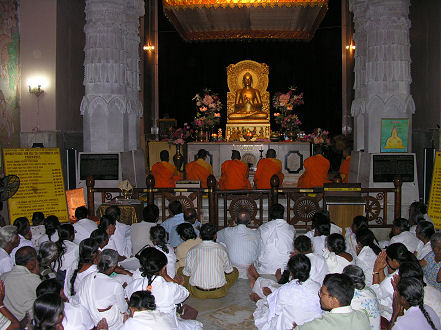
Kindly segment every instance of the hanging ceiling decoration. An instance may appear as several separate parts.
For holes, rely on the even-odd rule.
[[[328,0],[163,0],[164,12],[183,39],[192,41],[197,40],[249,39],[293,39],[308,40],[312,39],[328,8]]]

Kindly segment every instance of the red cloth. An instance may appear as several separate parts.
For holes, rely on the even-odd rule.
[[[211,165],[202,159],[198,159],[198,160],[188,163],[185,170],[186,172],[186,179],[189,180],[200,180],[203,188],[207,188],[207,179],[209,175],[213,173]]]
[[[270,181],[273,175],[278,175],[280,182],[281,186],[284,178],[282,171],[282,164],[280,160],[273,158],[262,158],[258,163],[256,172],[254,176],[254,182],[257,189],[270,189],[271,187]]]
[[[182,177],[177,170],[175,166],[164,161],[153,164],[151,172],[155,179],[155,188],[174,188],[177,180],[182,180]]]
[[[344,160],[343,160],[339,169],[339,172],[342,178],[342,183],[348,183],[348,179],[350,167],[350,161],[351,157],[349,156]]]
[[[227,160],[222,164],[221,177],[219,181],[219,186],[221,190],[232,190],[247,189],[251,189],[251,185],[248,178],[249,172],[247,164],[237,159],[232,160]]]
[[[300,177],[297,184],[297,188],[303,188],[322,187],[325,183],[330,182],[328,179],[328,174],[330,163],[325,157],[320,154],[317,154],[306,159],[303,164],[305,171]]]

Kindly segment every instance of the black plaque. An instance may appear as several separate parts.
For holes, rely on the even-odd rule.
[[[93,176],[95,180],[119,180],[119,153],[113,154],[80,154],[80,180],[86,180],[88,176]]]
[[[393,182],[395,177],[400,176],[403,182],[414,182],[414,155],[373,155],[373,182]]]

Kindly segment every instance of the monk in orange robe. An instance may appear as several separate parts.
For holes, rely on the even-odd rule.
[[[346,148],[343,150],[343,154],[344,160],[343,160],[339,169],[339,172],[342,179],[342,183],[348,183],[349,172],[350,168],[351,153],[351,149],[350,148]]]
[[[274,149],[268,149],[266,154],[266,158],[261,159],[258,163],[256,172],[254,176],[254,183],[257,189],[270,189],[271,187],[270,181],[273,175],[278,175],[280,182],[280,186],[282,183],[284,178],[284,174],[282,172],[282,164],[280,160],[276,159],[276,153]]]
[[[207,188],[207,180],[208,176],[213,174],[213,170],[211,165],[205,160],[208,154],[208,152],[204,149],[200,149],[197,154],[197,160],[187,164],[185,169],[186,173],[186,180],[197,180],[201,181],[203,188]]]
[[[169,154],[167,150],[162,150],[160,153],[160,162],[155,163],[152,167],[151,172],[155,179],[155,188],[174,188],[177,180],[182,180],[182,176],[178,172],[176,167],[168,162],[169,160]]]
[[[322,152],[322,148],[319,146],[315,146],[314,151],[314,155],[306,159],[303,164],[305,171],[300,177],[297,184],[297,188],[303,188],[322,187],[326,183],[330,182],[328,178],[328,173],[330,166],[330,162],[323,156]]]
[[[240,160],[241,158],[239,151],[233,149],[231,160],[227,160],[222,164],[221,173],[221,177],[219,181],[219,188],[222,190],[230,190],[251,189],[251,185],[248,178],[249,174],[249,170],[248,165]]]

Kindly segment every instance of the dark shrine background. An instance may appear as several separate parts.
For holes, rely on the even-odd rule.
[[[196,111],[193,96],[207,87],[218,93],[224,106],[222,113],[222,129],[226,125],[226,94],[228,90],[227,83],[226,66],[247,59],[268,64],[270,69],[268,90],[271,96],[276,92],[287,92],[289,86],[295,86],[299,92],[303,92],[305,104],[297,108],[297,112],[303,124],[300,128],[309,134],[316,126],[329,130],[332,136],[341,133],[342,112],[341,93],[341,0],[329,0],[329,7],[325,17],[311,42],[297,41],[280,41],[262,40],[187,42],[182,39],[164,15],[161,0],[158,13],[159,19],[159,115],[161,119],[167,115],[171,118],[177,118],[179,126],[192,122]],[[271,118],[272,128],[276,128],[273,118]]]

